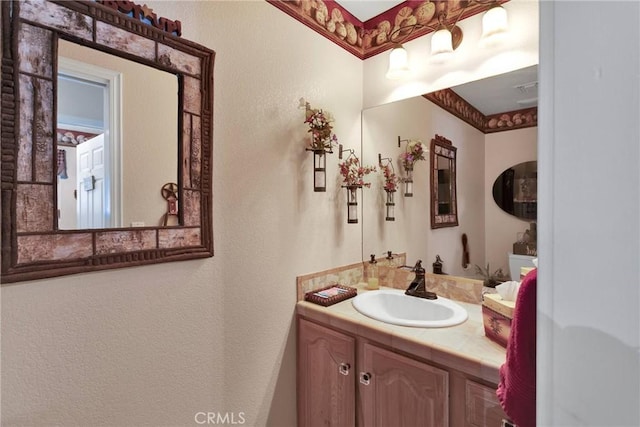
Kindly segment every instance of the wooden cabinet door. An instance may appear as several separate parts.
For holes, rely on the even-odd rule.
[[[298,330],[298,426],[329,426],[344,427],[355,426],[355,339],[349,336],[299,318]]]
[[[503,419],[507,419],[506,415],[503,411],[496,394],[496,390],[473,381],[467,380],[465,393],[466,409],[465,426],[472,427],[501,427]]]
[[[404,427],[428,426],[433,427],[448,426],[448,394],[448,372],[364,342],[362,346],[361,364],[359,368],[359,402],[361,406],[359,424],[365,427]]]

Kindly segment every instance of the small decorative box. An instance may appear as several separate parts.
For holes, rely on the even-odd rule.
[[[332,285],[324,288],[311,291],[305,294],[305,300],[314,303],[324,306],[329,306],[355,296],[357,295],[357,290],[354,288],[341,285]]]
[[[500,295],[496,294],[485,294],[482,306],[483,319],[485,335],[490,339],[506,348],[511,328],[511,323],[515,306],[515,301],[504,301]]]

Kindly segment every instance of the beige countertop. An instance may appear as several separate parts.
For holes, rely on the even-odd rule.
[[[391,325],[368,317],[358,312],[352,305],[352,298],[330,306],[325,307],[305,301],[298,301],[296,310],[299,315],[335,328],[376,342],[396,350],[410,354],[422,359],[454,369],[496,385],[499,381],[499,368],[505,361],[506,349],[487,338],[484,333],[481,305],[455,301],[467,310],[469,317],[463,324],[442,328],[422,328]],[[357,286],[359,293],[368,291],[361,286]]]

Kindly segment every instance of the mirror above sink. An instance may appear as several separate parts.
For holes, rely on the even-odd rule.
[[[479,122],[486,124],[484,132],[462,118],[468,109],[457,115],[450,111],[458,104],[453,102],[448,91],[442,92],[442,98],[453,107],[447,110],[444,102],[437,104],[423,95],[366,109],[362,113],[362,161],[366,164],[376,163],[379,156],[396,160],[402,151],[397,148],[397,137],[421,140],[427,149],[431,139],[437,134],[451,140],[456,148],[456,193],[458,226],[431,229],[430,176],[430,162],[416,162],[413,171],[413,197],[408,198],[397,192],[395,199],[395,221],[385,221],[383,177],[373,177],[371,188],[363,193],[362,211],[363,233],[363,255],[366,259],[371,253],[381,257],[387,251],[406,252],[409,265],[421,258],[431,272],[431,263],[440,255],[445,273],[465,277],[476,277],[474,266],[490,264],[492,268],[508,268],[508,255],[519,233],[530,226],[528,222],[506,214],[493,202],[492,187],[497,177],[506,169],[514,164],[537,159],[537,114],[535,98],[537,94],[537,65],[488,79],[453,88],[471,99],[486,98],[487,109],[498,104],[494,97],[507,89],[518,92],[522,103],[514,103],[511,111],[526,109],[533,112],[532,122],[525,127],[514,129],[517,121],[522,124],[524,117],[488,109],[486,115],[492,119]],[[462,234],[466,234],[469,261],[464,268]],[[395,171],[402,176],[402,166],[396,162]]]

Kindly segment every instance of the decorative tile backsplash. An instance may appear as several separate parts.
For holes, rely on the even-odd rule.
[[[307,292],[329,286],[335,284],[339,284],[347,286],[352,286],[364,280],[363,267],[363,262],[349,265],[297,277],[297,300],[300,301],[304,300],[304,294]]]
[[[463,302],[478,304],[482,304],[482,299],[483,281],[481,280],[455,276],[434,274],[427,272],[425,273],[426,283],[426,289],[435,293],[440,296]],[[380,267],[380,273],[381,285],[399,289],[406,289],[415,277],[415,273],[409,268],[396,268],[392,269]]]
[[[297,301],[303,300],[306,292],[337,284],[348,286],[353,286],[360,282],[366,281],[365,272],[365,262],[353,264],[297,277]],[[439,275],[425,272],[427,290],[435,292],[439,296],[473,304],[482,304],[483,281],[469,278],[446,275]],[[378,258],[378,271],[381,286],[399,289],[406,289],[414,278],[415,274],[409,266],[405,266],[406,262],[406,253],[395,255],[391,266],[389,261],[385,258]]]
[[[430,273],[425,274],[427,283],[426,284],[427,289],[434,292],[438,295],[458,301],[476,304],[482,304],[483,281],[481,280],[455,276],[443,275],[438,275]]]

